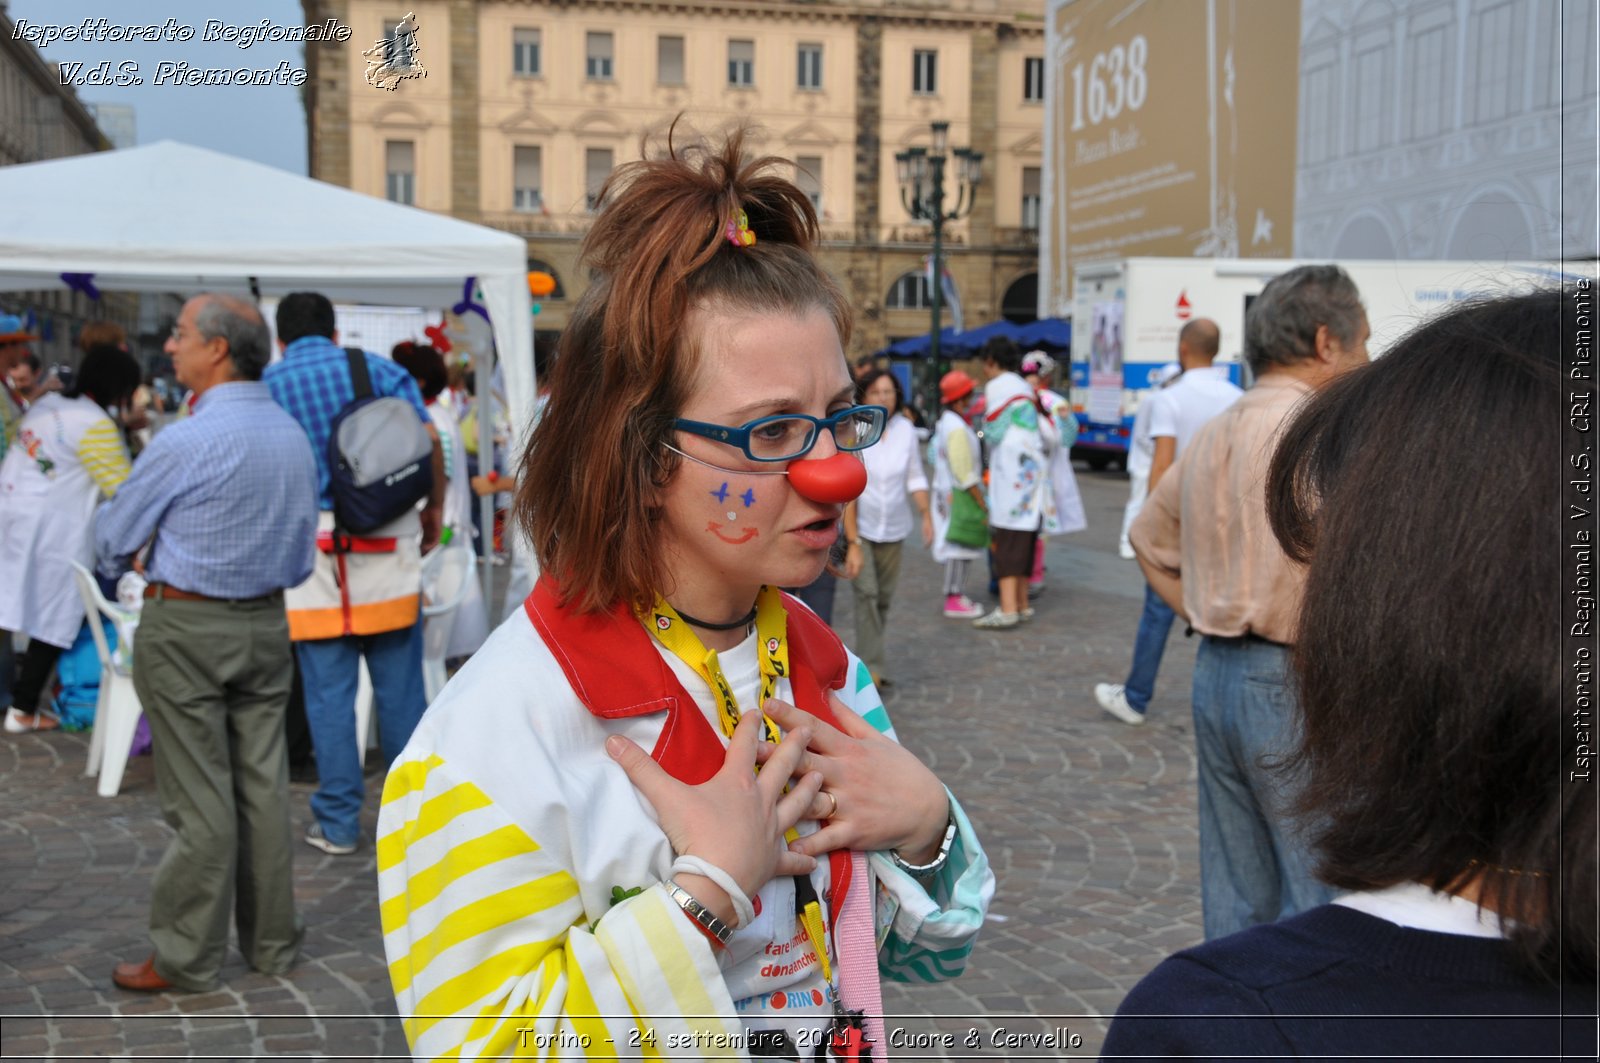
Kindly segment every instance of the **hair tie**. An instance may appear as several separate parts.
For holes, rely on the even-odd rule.
[[[756,245],[757,239],[756,234],[749,229],[747,212],[741,209],[738,214],[736,219],[730,218],[725,228],[724,235],[731,244],[737,247],[744,247]]]

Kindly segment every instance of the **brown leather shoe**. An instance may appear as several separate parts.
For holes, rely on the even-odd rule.
[[[154,968],[154,953],[147,960],[137,963],[132,962],[118,964],[114,969],[112,977],[115,985],[129,991],[156,993],[177,988],[157,973]]]

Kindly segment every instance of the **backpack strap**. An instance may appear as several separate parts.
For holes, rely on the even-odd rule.
[[[353,347],[345,347],[354,390],[354,402],[374,395],[365,355],[361,349]]]
[[[344,347],[353,387],[352,404],[370,397],[374,394],[364,351],[355,347]],[[331,554],[338,555],[351,552],[352,536],[343,528],[335,510],[335,526],[333,530]],[[343,573],[344,561],[342,556],[336,556],[336,583],[340,584],[341,596],[346,592]],[[336,440],[330,440],[330,444],[334,444]]]

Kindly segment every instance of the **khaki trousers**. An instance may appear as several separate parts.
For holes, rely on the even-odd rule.
[[[226,954],[230,911],[234,911],[241,952],[252,967],[267,974],[285,973],[296,960],[304,932],[294,908],[284,715],[292,683],[291,651],[282,596],[245,602],[147,600],[134,641],[134,684],[152,729],[158,795],[165,819],[176,833],[155,874],[150,921],[156,972],[182,989],[203,990],[215,986]]]
[[[863,566],[853,583],[855,596],[855,639],[852,648],[864,663],[875,682],[885,678],[885,658],[884,635],[889,610],[901,567],[902,542],[880,543],[862,539]]]

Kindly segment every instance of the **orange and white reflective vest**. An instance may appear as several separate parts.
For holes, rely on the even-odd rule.
[[[335,539],[333,512],[319,512],[317,556],[313,573],[305,582],[285,592],[290,637],[294,642],[354,635],[371,635],[413,626],[420,614],[421,527],[416,513],[408,513],[368,535]]]

